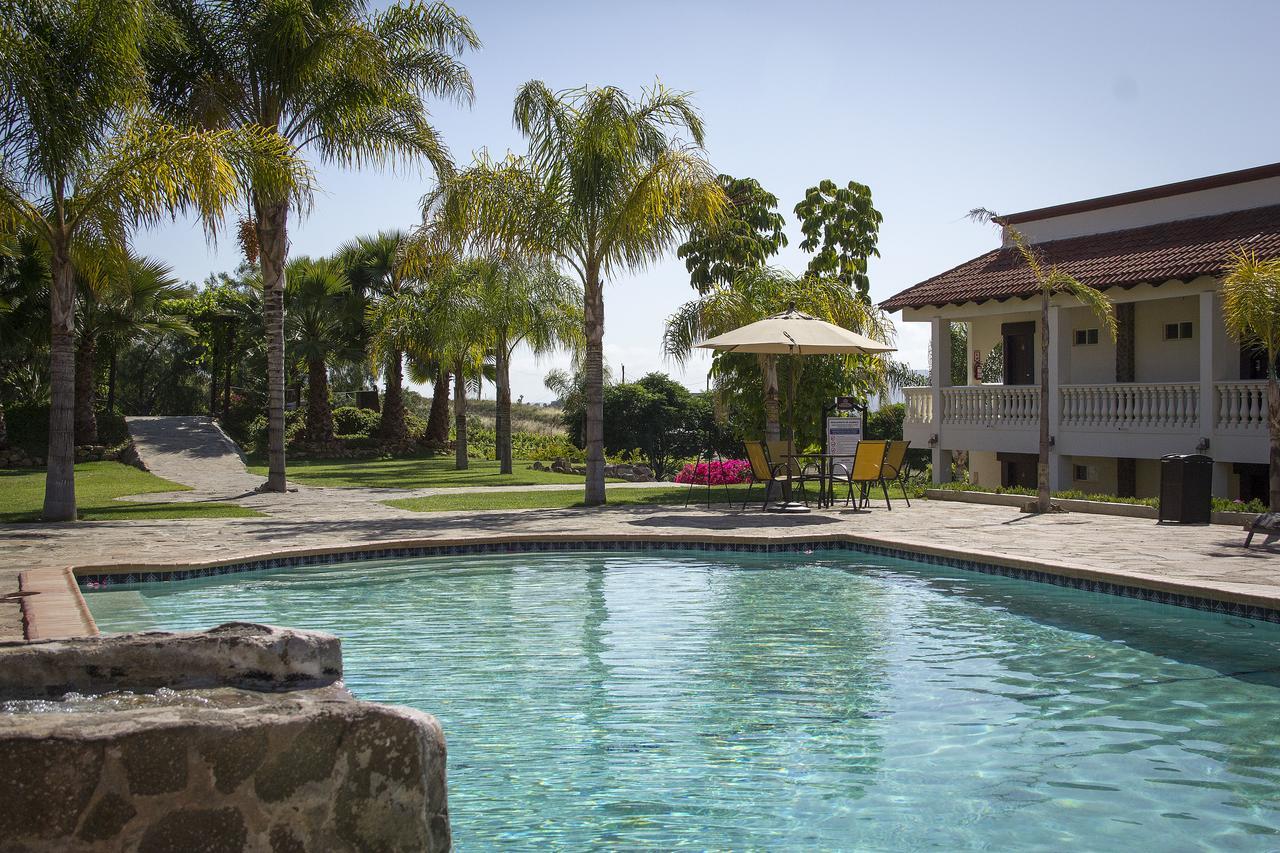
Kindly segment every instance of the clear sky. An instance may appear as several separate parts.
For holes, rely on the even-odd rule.
[[[467,58],[477,89],[473,107],[431,104],[435,121],[461,165],[484,146],[496,154],[525,148],[510,119],[512,97],[520,83],[537,77],[555,88],[614,83],[634,93],[655,79],[692,93],[707,122],[707,153],[718,171],[755,178],[779,198],[792,244],[776,262],[799,272],[806,262],[792,208],[808,187],[825,178],[869,184],[883,219],[879,259],[871,263],[872,297],[879,300],[995,246],[995,229],[970,223],[963,215],[975,206],[1010,212],[1280,161],[1275,34],[1280,30],[1280,3],[1168,0],[1089,2],[657,2],[459,2],[485,45]],[[348,172],[323,166],[315,211],[291,229],[291,252],[321,256],[354,235],[417,222],[419,198],[431,184],[430,172]],[[632,379],[654,369],[671,372],[696,389],[705,385],[706,361],[693,362],[682,374],[660,356],[664,318],[692,294],[683,266],[673,254],[648,269],[610,282],[606,291],[606,359]],[[136,248],[165,260],[183,277],[197,281],[238,262],[233,238],[208,249],[199,228],[179,222],[139,236]],[[548,400],[541,377],[568,359],[521,356],[512,367],[514,393],[530,401]],[[927,327],[899,323],[902,356],[915,367],[927,364]]]

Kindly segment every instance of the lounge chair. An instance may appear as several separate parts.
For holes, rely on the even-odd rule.
[[[887,482],[897,482],[903,490],[904,499],[910,508],[910,502],[907,493],[907,476],[909,465],[906,455],[910,445],[910,441],[897,440],[889,442],[882,467],[882,487]]]
[[[762,509],[766,509],[772,497],[775,486],[781,489],[790,489],[793,483],[799,492],[803,494],[805,479],[802,473],[797,473],[792,470],[795,466],[795,460],[787,460],[773,463],[769,449],[762,441],[745,441],[745,446],[752,471],[752,479],[743,503],[744,510],[750,498],[751,490],[757,482],[765,483],[765,493]]]

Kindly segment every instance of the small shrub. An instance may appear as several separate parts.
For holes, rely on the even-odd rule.
[[[381,416],[379,412],[352,406],[343,406],[333,410],[334,433],[341,437],[367,437],[376,435],[381,421]]]
[[[686,463],[674,479],[678,483],[691,483],[701,485],[731,485],[746,482],[750,475],[751,467],[748,460],[730,460],[697,463]]]
[[[268,420],[266,415],[259,415],[247,426],[245,439],[242,443],[246,452],[252,454],[259,454],[268,452]],[[305,412],[299,408],[285,412],[285,432],[286,446],[292,446],[301,441],[305,436]]]

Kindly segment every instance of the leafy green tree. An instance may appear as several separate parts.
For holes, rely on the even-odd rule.
[[[296,357],[305,362],[308,376],[307,391],[306,436],[309,442],[327,442],[333,440],[334,428],[328,377],[329,359],[352,360],[362,357],[357,332],[360,328],[362,303],[354,298],[342,266],[335,260],[300,257],[289,261],[286,270],[286,331]]]
[[[894,332],[888,319],[868,302],[855,296],[843,282],[829,278],[798,278],[783,269],[761,267],[744,270],[730,287],[719,287],[681,306],[668,320],[662,345],[667,356],[682,364],[688,360],[698,342],[787,310],[792,305],[803,312],[882,341],[891,341]],[[743,390],[736,378],[749,365],[756,367],[761,394],[752,395],[762,401],[765,440],[776,440],[781,437],[778,356],[766,354],[714,353],[712,370],[719,386]],[[839,366],[829,382],[805,383],[831,395],[846,393],[858,383],[873,390],[888,386],[893,378],[895,366],[891,360],[877,356],[830,357],[829,364]],[[788,370],[793,371],[822,369],[810,364],[819,358],[789,359]],[[790,364],[802,360],[803,365]]]
[[[877,246],[879,228],[883,217],[874,207],[870,187],[851,181],[841,189],[832,180],[825,180],[808,189],[804,198],[794,209],[804,235],[800,248],[813,254],[807,269],[808,274],[833,277],[842,281],[865,300],[869,300],[868,258],[880,256]]]
[[[191,131],[160,123],[148,111],[141,44],[162,42],[164,34],[148,29],[149,3],[133,0],[5,0],[0,31],[0,229],[10,233],[24,226],[48,248],[51,278],[50,388],[51,404],[43,518],[54,521],[74,520],[75,285],[72,252],[82,242],[107,244],[121,251],[132,228],[157,223],[182,210],[198,213],[211,231],[240,196],[249,177],[278,194],[306,182],[283,139],[258,125],[237,131]]]
[[[482,345],[495,357],[497,400],[495,420],[496,453],[501,473],[512,473],[512,445],[510,367],[512,357],[519,346],[524,345],[537,357],[564,347],[577,347],[581,339],[582,288],[572,279],[562,274],[550,260],[530,261],[510,257],[503,259],[476,259],[465,264],[463,275],[470,280],[470,292],[476,312],[474,328],[482,334]]]
[[[1040,298],[1040,314],[1039,449],[1037,470],[1038,480],[1036,512],[1050,512],[1049,459],[1050,435],[1049,410],[1049,354],[1050,350],[1049,311],[1054,294],[1063,293],[1072,296],[1089,309],[1107,329],[1113,340],[1116,336],[1117,324],[1113,303],[1102,292],[1084,284],[1056,265],[1046,265],[1035,246],[1029,243],[1021,232],[1003,222],[990,210],[979,208],[971,211],[969,215],[974,221],[999,224],[1027,267]]]
[[[513,246],[532,256],[551,256],[572,267],[584,287],[583,335],[586,407],[586,504],[605,503],[603,417],[604,278],[640,269],[655,261],[694,225],[718,220],[727,198],[703,152],[703,123],[687,94],[671,91],[659,84],[635,100],[616,87],[580,88],[555,92],[538,80],[524,84],[515,100],[514,123],[530,142],[529,155],[497,162],[482,154],[471,168],[447,181],[425,199],[427,221],[436,219],[453,239],[504,251]],[[687,132],[690,142],[678,138]]]
[[[658,480],[664,480],[681,460],[697,455],[701,451],[713,420],[711,406],[705,395],[696,395],[666,375],[655,372],[642,377],[639,381],[610,386],[605,393],[605,447],[611,454],[638,449]]]
[[[1280,260],[1260,260],[1255,253],[1241,250],[1232,256],[1230,269],[1223,281],[1223,313],[1228,332],[1244,347],[1259,347],[1267,352],[1267,419],[1269,435],[1269,509],[1271,513],[1280,512],[1280,383],[1278,379],[1276,365],[1280,355]]]
[[[470,75],[459,59],[465,50],[480,46],[469,22],[444,3],[397,2],[375,12],[365,0],[156,0],[177,37],[160,42],[150,57],[153,99],[170,113],[208,126],[268,128],[286,137],[297,152],[312,151],[322,162],[351,166],[427,160],[441,176],[452,169],[447,149],[429,120],[422,98],[428,95],[470,102],[473,94]],[[285,491],[284,352],[284,296],[290,196],[255,179],[251,188],[254,240],[260,253],[268,340],[268,491]],[[404,432],[403,418],[393,411],[390,430]]]
[[[187,290],[163,261],[127,252],[122,259],[108,259],[106,263],[81,265],[92,273],[77,272],[76,278],[79,300],[75,370],[75,431],[78,444],[98,444],[97,405],[99,354],[103,347],[112,353],[139,337],[150,334],[191,334],[192,330],[185,320],[175,313],[175,300],[187,295]]]
[[[23,383],[20,377],[34,368],[38,370],[41,357],[47,350],[50,327],[49,316],[49,291],[50,281],[47,252],[38,239],[28,233],[0,237],[0,449],[7,447],[8,435],[5,413],[5,403],[23,398],[38,399],[40,395],[31,393],[30,383]],[[18,386],[28,385],[25,395],[18,395]]]
[[[701,295],[715,286],[730,284],[739,273],[747,268],[764,266],[787,242],[783,229],[786,220],[777,210],[778,198],[767,191],[753,178],[736,178],[721,173],[717,178],[729,201],[720,222],[714,226],[696,223],[691,229],[688,240],[677,249],[677,256],[685,261],[691,284]]]

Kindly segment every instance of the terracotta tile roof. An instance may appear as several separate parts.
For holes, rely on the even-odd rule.
[[[1118,286],[1127,287],[1146,282],[1160,284],[1174,279],[1187,281],[1202,275],[1221,275],[1232,252],[1245,247],[1264,257],[1280,257],[1280,205],[1040,243],[1034,246],[1046,263],[1056,264],[1087,285],[1101,289]],[[1034,280],[1015,248],[1007,247],[992,251],[898,293],[880,305],[886,311],[1024,296],[1035,293]]]

